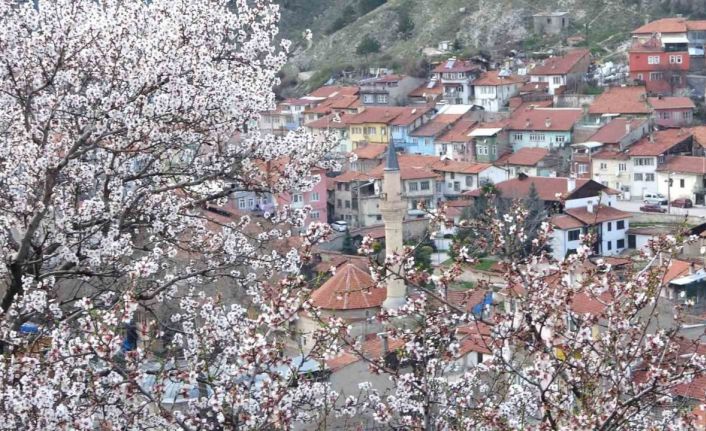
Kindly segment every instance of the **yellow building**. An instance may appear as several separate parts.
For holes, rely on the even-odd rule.
[[[399,116],[404,114],[413,108],[401,107],[379,106],[381,107],[366,107],[365,110],[347,119],[349,127],[349,134],[353,147],[356,148],[362,143],[390,144],[391,138],[391,123]]]

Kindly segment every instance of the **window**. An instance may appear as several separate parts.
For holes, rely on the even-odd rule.
[[[350,183],[345,183],[344,188],[345,186],[345,191],[350,191]]]
[[[544,141],[545,139],[545,137],[543,133],[530,133],[529,140],[532,141]]]
[[[565,138],[567,138],[563,135],[558,135],[555,137],[555,141],[558,143],[562,143],[565,142]]]
[[[350,200],[345,200],[345,207],[346,209],[350,209],[351,208],[351,204]]]
[[[365,134],[372,135],[376,135],[377,133],[377,131],[375,127],[369,127],[365,128]]]
[[[238,205],[239,209],[245,209],[246,207],[245,199],[244,198],[240,198],[238,201]]]
[[[643,174],[641,173],[635,173],[634,176],[634,181],[643,181]]]
[[[553,84],[558,85],[562,84],[561,83],[561,77],[557,76],[553,77]]]
[[[671,118],[670,112],[668,111],[660,111],[658,114],[661,119],[667,120]]]
[[[618,239],[616,243],[616,249],[624,249],[625,247],[625,240],[623,239]]]
[[[664,75],[663,72],[650,72],[649,77],[651,82],[652,81],[657,81],[662,80],[664,79]]]
[[[363,102],[366,103],[372,103],[374,102],[374,98],[373,95],[369,94],[364,94],[363,97]]]
[[[648,64],[653,65],[660,64],[660,57],[658,56],[648,56]]]
[[[448,151],[448,145],[446,144],[442,144],[441,147],[441,152],[442,154],[446,154]]]
[[[343,183],[339,183],[341,182],[337,183],[336,187],[338,191],[341,191],[343,187]]]
[[[681,179],[679,180],[680,182],[680,188],[684,188],[685,186],[685,179]]]
[[[606,170],[607,168],[607,163],[603,162],[601,162],[600,165],[600,169],[602,170]]]
[[[496,147],[494,145],[490,145],[489,147],[490,151],[490,154],[494,156],[496,155]]]
[[[635,166],[650,166],[654,165],[654,158],[650,157],[645,157],[647,158],[635,158],[634,161]]]
[[[644,80],[644,75],[641,73],[639,73],[636,75],[636,79],[641,81]]]
[[[255,205],[255,202],[253,198],[249,198],[248,201],[248,207],[249,209],[253,209]]]
[[[468,174],[465,178],[465,183],[467,187],[473,187],[473,177],[469,175]]]
[[[577,165],[578,173],[583,174],[588,172],[588,165],[583,163],[578,163]]]
[[[625,228],[625,224],[624,220],[621,220],[616,222],[616,229],[619,230],[623,230]]]
[[[293,203],[302,203],[303,201],[303,195],[301,194],[294,194],[293,197]]]
[[[385,127],[381,127],[381,134],[383,135],[387,135],[387,128]]]
[[[430,190],[430,182],[428,181],[422,181],[419,183],[421,191],[422,190]]]
[[[337,208],[342,208],[342,201],[341,199],[337,199]]]
[[[310,200],[315,202],[318,201],[319,201],[319,193],[317,192],[312,192]]]
[[[351,206],[353,210],[357,210],[358,208],[358,201],[357,199],[353,199],[351,202]]]
[[[690,111],[685,111],[682,113],[684,121],[689,122],[691,122],[693,118],[692,117],[693,113]]]
[[[313,220],[318,220],[320,217],[320,213],[317,211],[311,211],[309,215],[309,217]]]
[[[578,241],[580,236],[580,230],[576,229],[577,230],[570,230],[568,233],[568,240],[571,241]]]
[[[456,173],[452,172],[450,174],[450,179],[455,179],[455,174]]]
[[[654,182],[655,180],[655,174],[653,173],[646,173],[645,176],[645,181],[650,182]]]
[[[376,215],[376,219],[377,221],[381,221],[382,219],[382,215]]]
[[[418,191],[418,183],[416,182],[409,182],[408,185],[408,191],[412,192],[413,191]]]
[[[607,250],[612,250],[612,241],[607,241]]]
[[[607,222],[607,230],[608,232],[612,231],[612,222]]]
[[[381,95],[377,95],[377,103],[384,104],[388,102],[388,96],[383,94],[379,94]]]
[[[670,55],[669,58],[669,63],[672,64],[682,64],[682,60],[683,61],[682,55]]]
[[[514,133],[514,139],[519,141],[523,140],[523,133]]]
[[[488,155],[488,146],[486,145],[479,145],[478,148],[478,155]]]
[[[618,168],[619,172],[623,172],[626,171],[626,163],[619,163]]]
[[[681,76],[679,75],[672,75],[671,77],[670,75],[670,80],[673,85],[680,85],[682,82]]]

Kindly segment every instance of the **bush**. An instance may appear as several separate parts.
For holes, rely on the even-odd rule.
[[[362,16],[382,5],[387,1],[385,0],[359,0],[358,7],[359,14]]]
[[[379,41],[370,35],[368,33],[361,41],[358,45],[355,52],[359,55],[367,55],[380,52],[381,45],[380,45]]]

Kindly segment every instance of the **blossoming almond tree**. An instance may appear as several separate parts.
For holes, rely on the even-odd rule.
[[[310,168],[324,165],[330,142],[316,142],[299,131],[283,137],[261,136],[254,127],[259,112],[274,108],[273,85],[277,83],[276,73],[286,60],[287,42],[276,48],[278,9],[268,1],[166,0],[139,1],[41,0],[37,2],[0,1],[0,106],[0,259],[2,322],[0,330],[0,429],[64,429],[180,427],[190,429],[287,424],[328,399],[327,387],[317,383],[290,388],[280,369],[287,365],[278,331],[285,328],[302,305],[302,284],[297,272],[303,258],[327,229],[314,224],[292,245],[287,246],[293,228],[301,228],[307,211],[282,207],[257,222],[246,217],[223,219],[205,208],[220,206],[235,191],[274,193],[309,189],[318,180]],[[125,332],[135,331],[136,314],[146,316],[150,325],[139,328],[142,338],[171,335],[156,352],[133,347]],[[259,313],[249,314],[229,296],[246,295]],[[201,398],[176,411],[164,408],[164,399],[187,400]],[[38,334],[27,338],[20,329],[31,322]],[[221,290],[205,289],[215,281],[221,283]]]

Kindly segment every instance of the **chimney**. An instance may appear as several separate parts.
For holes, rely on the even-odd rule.
[[[654,135],[655,134],[651,133],[648,138],[648,140],[650,143],[654,143],[655,142]]]
[[[551,126],[551,119],[548,117],[546,117],[545,120],[545,126],[546,128],[550,128]]]
[[[589,213],[593,213],[594,211],[593,201],[591,200],[589,200],[587,204],[587,210]]]
[[[529,118],[527,118],[525,123],[525,127],[528,128],[531,126],[531,122]]]
[[[378,336],[381,340],[382,348],[382,353],[384,357],[389,351],[389,347],[387,333],[383,332],[377,334]]]
[[[568,178],[567,179],[567,192],[572,192],[576,187],[576,180],[574,176],[572,175]]]
[[[630,121],[626,121],[625,127],[625,131],[626,133],[627,134],[631,133],[631,125]]]

